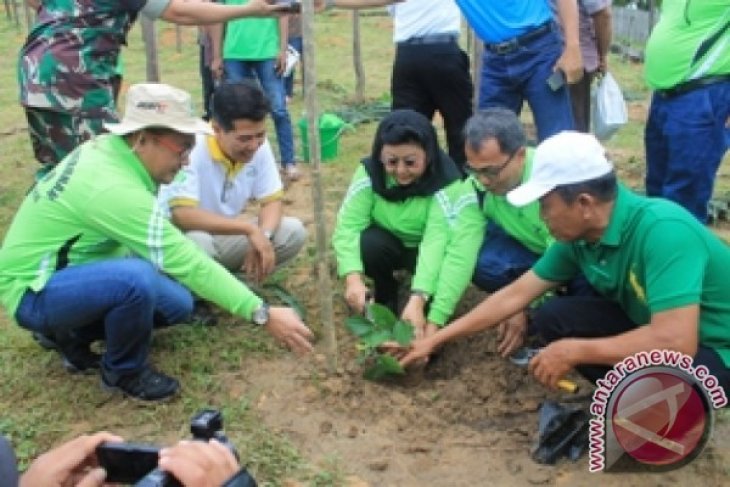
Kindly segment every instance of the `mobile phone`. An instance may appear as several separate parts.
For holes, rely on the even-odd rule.
[[[296,14],[301,13],[301,2],[296,0],[277,0],[276,5],[278,7],[277,11],[283,13],[289,13]]]
[[[551,90],[556,91],[565,85],[565,77],[563,72],[559,69],[552,73],[550,77],[546,81]]]
[[[151,445],[120,442],[105,442],[96,447],[96,455],[100,466],[104,468],[107,473],[106,482],[112,483],[135,484],[158,466],[159,452],[159,447]]]

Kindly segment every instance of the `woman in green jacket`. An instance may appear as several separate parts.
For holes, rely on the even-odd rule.
[[[462,181],[461,174],[453,161],[439,148],[435,130],[428,119],[413,110],[395,110],[382,121],[376,133],[370,157],[364,159],[356,171],[339,212],[333,239],[338,265],[338,273],[346,279],[345,299],[354,311],[362,312],[370,292],[363,280],[363,274],[372,279],[374,300],[398,313],[398,287],[392,272],[403,269],[413,274],[410,296],[400,317],[414,325],[417,337],[433,333],[447,321],[471,277],[484,226],[473,188]]]

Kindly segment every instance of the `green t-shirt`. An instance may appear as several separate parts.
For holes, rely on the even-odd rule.
[[[426,292],[433,297],[427,318],[436,325],[443,325],[452,313],[463,292],[470,281],[483,235],[485,221],[479,211],[476,196],[470,183],[458,180],[429,197],[413,197],[401,202],[387,201],[373,191],[370,178],[364,167],[360,165],[354,175],[339,212],[332,240],[338,263],[338,275],[343,276],[353,272],[363,272],[360,248],[360,234],[373,223],[393,234],[408,248],[418,248],[418,258],[411,288]]]
[[[493,221],[503,229],[508,234],[534,253],[541,255],[554,240],[540,217],[540,210],[538,200],[522,207],[517,207],[509,203],[505,195],[498,195],[487,191],[476,178],[472,178],[473,183],[478,190],[483,191],[484,197],[482,205],[482,212],[487,219]],[[534,149],[528,148],[526,154],[521,183],[527,182],[532,171]]]
[[[22,203],[7,233],[0,251],[0,302],[13,316],[24,293],[29,289],[41,291],[62,261],[71,266],[134,255],[148,260],[163,272],[173,277],[202,298],[214,302],[230,312],[248,319],[262,301],[221,266],[207,256],[166,219],[155,198],[156,186],[144,166],[122,138],[114,135],[101,135],[82,145],[39,181]]]
[[[666,200],[642,197],[634,194],[621,185],[609,223],[600,241],[596,243],[580,241],[570,243],[555,242],[532,269],[542,279],[555,282],[567,281],[581,271],[600,294],[620,304],[632,321],[639,325],[650,323],[652,314],[693,304],[700,305],[699,338],[701,344],[716,350],[726,365],[730,365],[730,284],[726,276],[730,268],[730,248],[682,208]]]
[[[645,66],[645,74],[647,82],[653,89],[667,89],[689,80],[716,75],[730,74],[730,31],[727,26],[730,21],[730,5],[727,0],[663,0],[662,5],[661,16],[646,45]]]
[[[275,18],[244,18],[229,21],[226,26],[222,57],[226,60],[264,60],[273,59],[278,56],[280,44],[279,33],[279,20]],[[246,5],[249,0],[225,0],[226,5]]]

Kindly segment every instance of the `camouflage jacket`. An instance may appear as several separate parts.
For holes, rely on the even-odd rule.
[[[76,115],[114,120],[116,113],[110,80],[114,74],[121,45],[126,44],[126,36],[141,9],[145,7],[147,0],[43,0],[38,13],[38,19],[20,52],[18,67],[18,78],[20,89],[20,101],[22,105],[72,113]]]

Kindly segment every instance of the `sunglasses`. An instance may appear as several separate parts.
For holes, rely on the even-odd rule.
[[[166,138],[161,136],[155,138],[162,146],[166,148],[172,152],[181,159],[187,158],[192,150],[194,145],[192,144],[182,144],[175,142],[171,139]]]
[[[476,177],[483,177],[491,180],[497,178],[502,171],[509,165],[518,151],[514,151],[508,158],[505,162],[499,165],[494,166],[494,165],[487,166],[480,168],[475,168],[466,163],[465,169],[467,173]]]
[[[420,161],[419,159],[409,157],[405,158],[401,158],[393,156],[389,156],[391,157],[381,158],[381,163],[385,166],[389,168],[396,168],[401,161],[404,164],[406,168],[412,168],[416,166]]]

